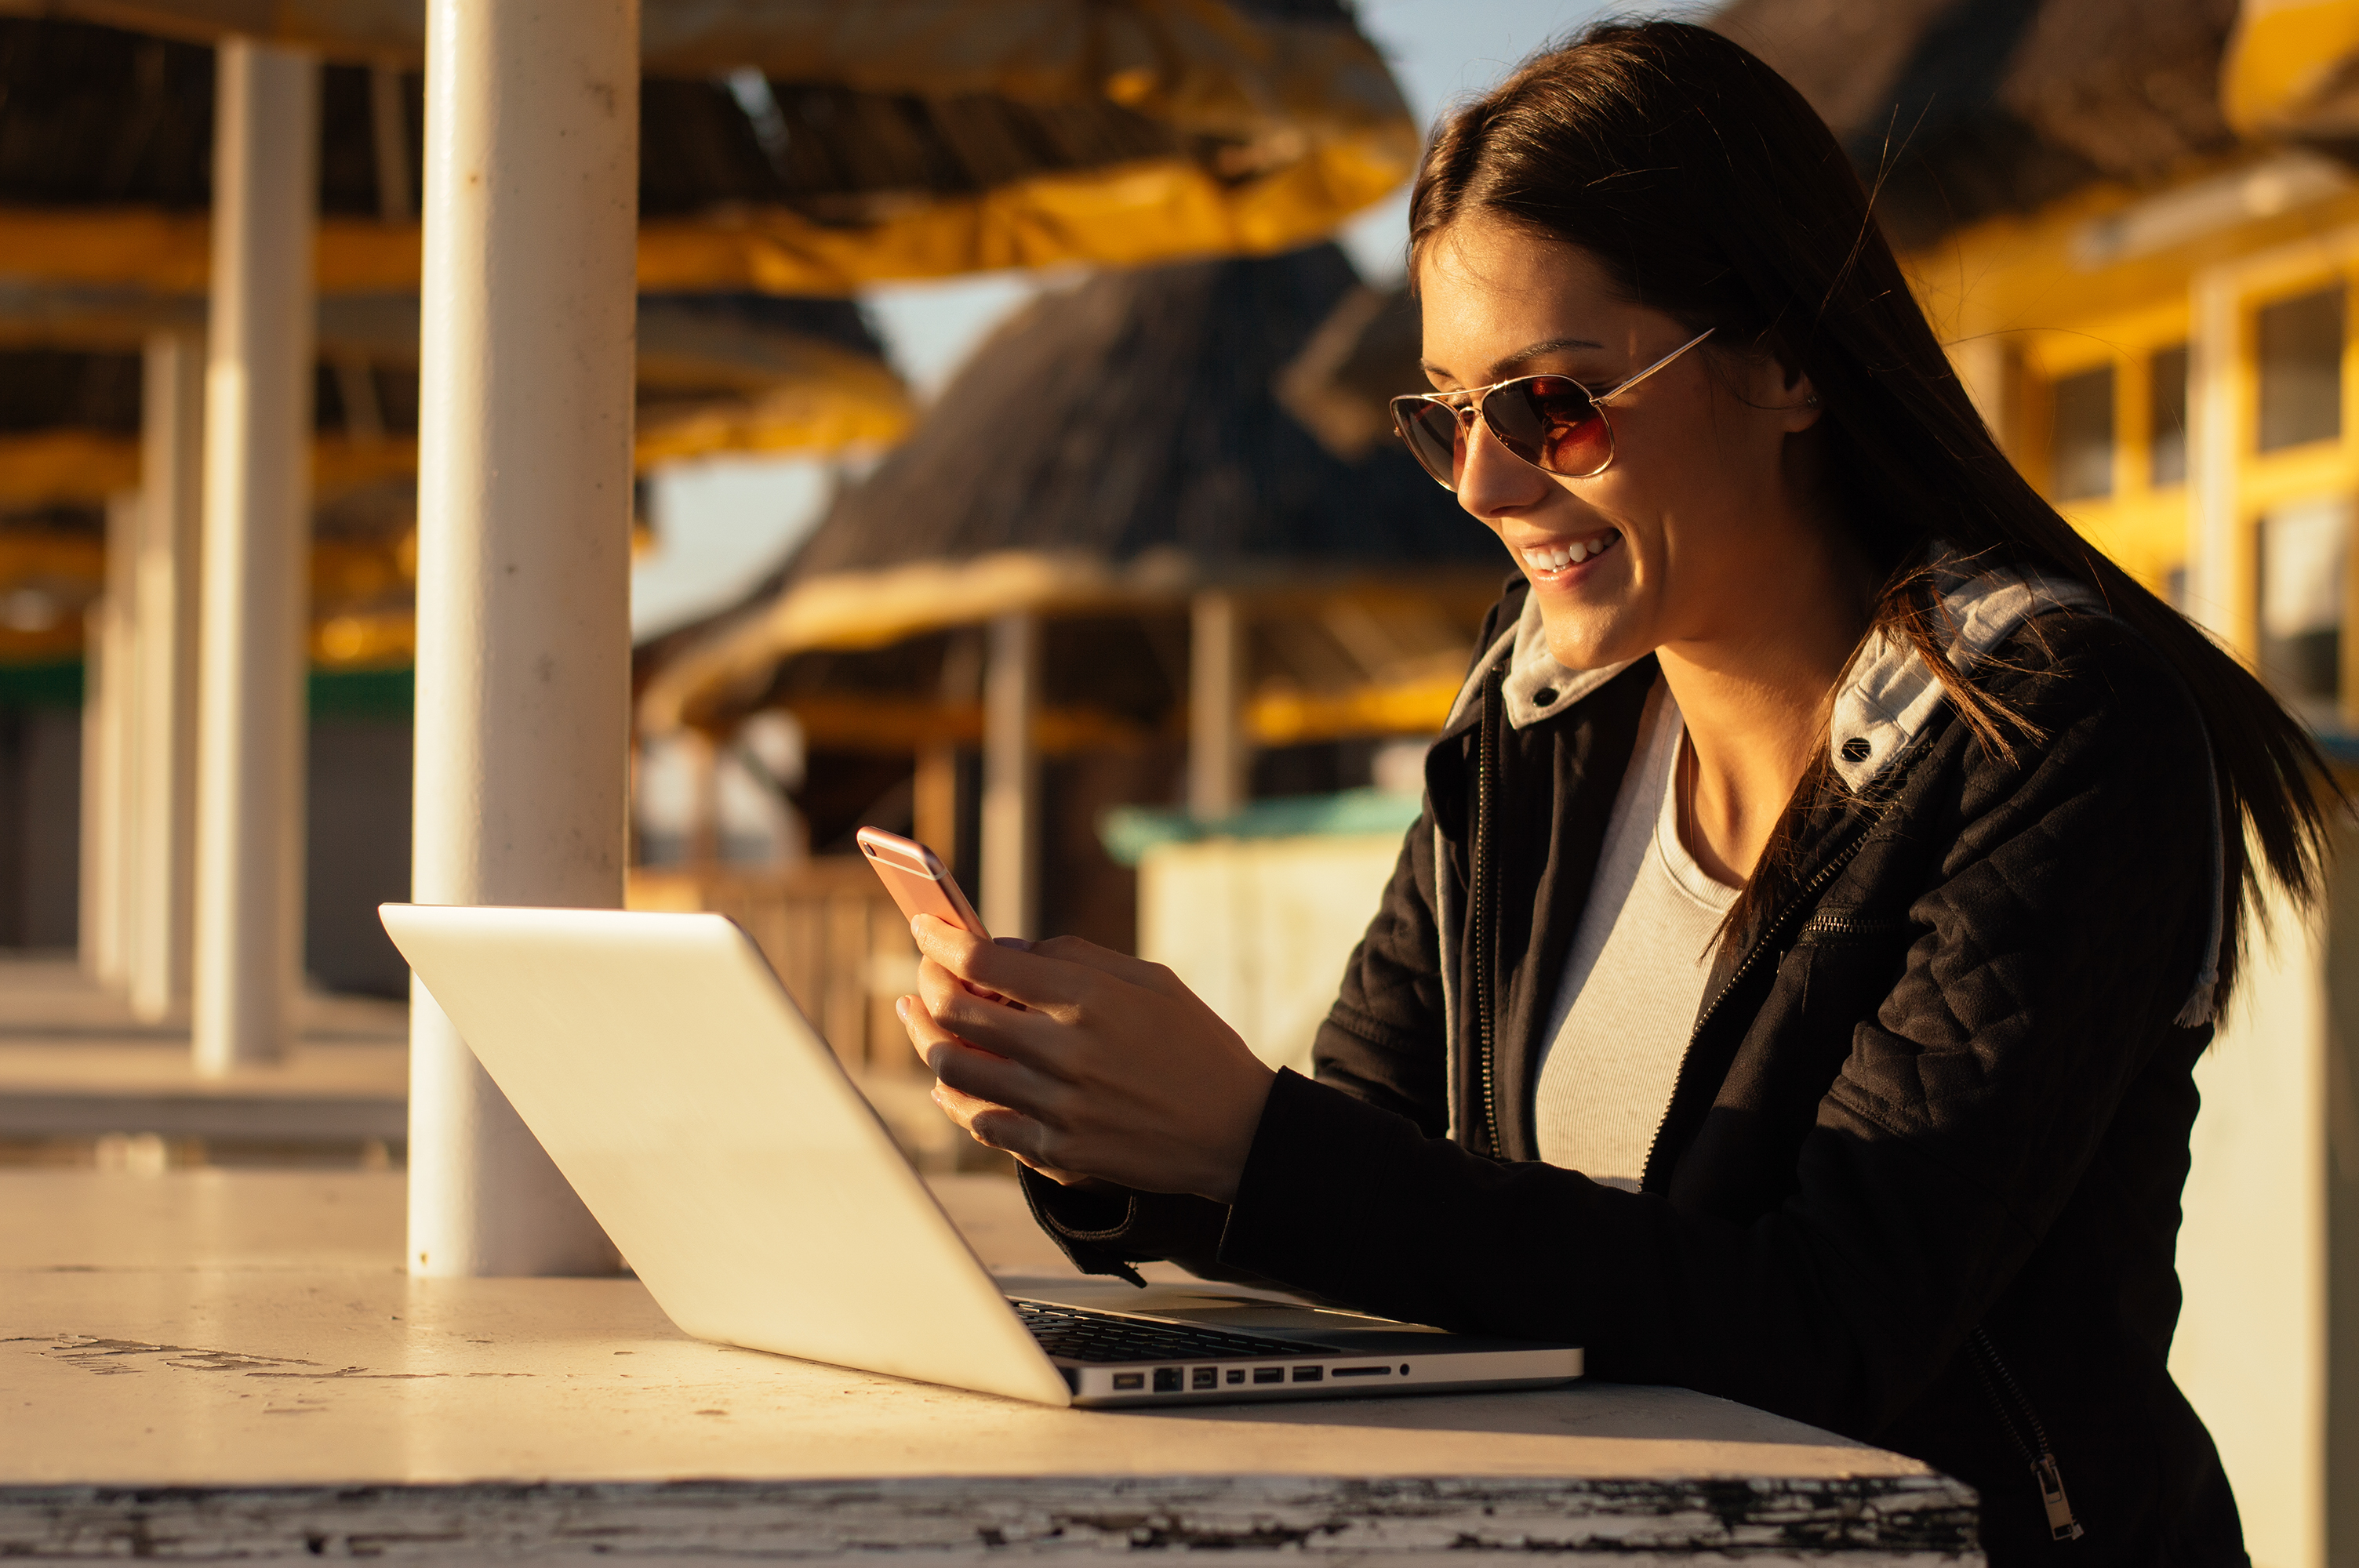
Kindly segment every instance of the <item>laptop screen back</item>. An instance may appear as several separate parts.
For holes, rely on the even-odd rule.
[[[386,904],[383,923],[429,992],[664,1310],[689,1335],[886,1373],[1062,1405],[1064,1384],[745,933],[718,914]]]

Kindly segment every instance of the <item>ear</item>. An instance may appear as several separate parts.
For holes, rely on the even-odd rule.
[[[1777,382],[1776,397],[1770,405],[1780,416],[1784,429],[1789,434],[1797,434],[1818,424],[1823,411],[1813,384],[1806,373],[1774,359],[1769,362],[1773,374],[1766,378]]]

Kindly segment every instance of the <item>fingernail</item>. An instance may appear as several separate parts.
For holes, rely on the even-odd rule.
[[[910,999],[907,995],[897,998],[895,1004],[897,1017],[906,1024],[908,1015]]]

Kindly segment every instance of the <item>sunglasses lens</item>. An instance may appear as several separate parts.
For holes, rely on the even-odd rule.
[[[1404,396],[1393,399],[1391,406],[1397,429],[1414,457],[1434,480],[1454,492],[1464,454],[1463,433],[1455,412],[1445,406],[1422,397]]]
[[[1492,393],[1483,404],[1485,422],[1509,452],[1553,474],[1583,477],[1603,469],[1612,454],[1612,438],[1603,416],[1587,390],[1577,382],[1559,376],[1535,376],[1511,383]]]

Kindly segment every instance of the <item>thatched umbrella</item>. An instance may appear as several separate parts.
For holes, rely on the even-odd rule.
[[[1107,275],[1040,298],[1000,327],[948,387],[919,431],[838,503],[767,597],[697,646],[681,650],[647,687],[641,719],[651,728],[721,723],[771,697],[785,663],[808,651],[873,648],[1009,613],[1093,615],[1180,605],[1203,589],[1292,598],[1391,588],[1488,599],[1502,569],[1496,544],[1390,443],[1347,460],[1324,448],[1277,399],[1276,380],[1356,281],[1339,249],[1326,244],[1282,256]]]
[[[669,648],[647,674],[638,708],[643,732],[725,731],[748,711],[783,706],[800,719],[817,758],[836,752],[869,795],[897,775],[903,812],[927,835],[968,846],[952,826],[978,796],[1011,803],[982,813],[981,889],[994,928],[1035,930],[1040,860],[1028,828],[995,854],[993,821],[1039,819],[1035,753],[1075,758],[1057,793],[1062,883],[1097,885],[1102,912],[1126,907],[1092,830],[1097,806],[1170,796],[1183,744],[1190,807],[1216,818],[1242,805],[1249,751],[1435,730],[1458,684],[1469,639],[1506,567],[1497,544],[1392,443],[1349,459],[1330,451],[1281,404],[1273,384],[1356,282],[1340,250],[1326,244],[1282,255],[1101,276],[1034,302],[984,342],[912,437],[842,500],[777,583],[741,613]],[[1069,914],[1047,924],[1120,937],[1114,913],[1089,922]],[[954,790],[958,753],[980,747],[982,778]],[[1093,783],[1071,775],[1087,758],[1111,759]],[[1277,785],[1270,787],[1328,788],[1315,770]],[[840,823],[808,806],[822,840]]]
[[[1997,213],[2027,211],[2101,177],[2148,184],[2193,156],[2225,152],[2236,143],[2219,104],[2221,59],[2238,13],[2236,0],[1733,0],[1710,24],[1752,49],[1795,83],[1828,120],[1878,194],[1876,209],[1889,236],[1905,249],[1926,245],[1951,230]]]
[[[1419,137],[1386,68],[1335,0],[651,0],[645,5],[640,279],[647,288],[842,293],[874,281],[1071,262],[1130,265],[1190,254],[1274,252],[1318,237],[1399,183],[1415,163]],[[29,15],[0,46],[11,115],[27,101],[52,104],[40,134],[0,130],[0,254],[18,275],[190,290],[202,284],[212,74],[200,44],[234,31],[321,49],[332,61],[325,77],[321,290],[414,288],[419,265],[416,226],[382,223],[394,182],[415,183],[419,95],[423,8],[412,0],[0,0],[0,13]],[[115,69],[128,95],[112,107],[71,101],[63,85],[103,47],[91,28],[54,18],[77,18],[149,33]],[[391,159],[375,127],[392,124],[405,138],[405,159]],[[117,191],[103,212],[88,207],[92,179]]]
[[[71,614],[99,592],[102,564],[94,524],[108,498],[137,487],[141,455],[141,340],[155,330],[198,325],[179,304],[54,294],[13,317],[0,294],[0,597],[29,595],[34,582],[65,611],[30,641],[9,635],[8,613],[0,611],[0,657],[57,657],[75,646]],[[897,438],[907,418],[906,398],[863,317],[849,301],[744,296],[687,296],[642,298],[638,440],[641,466],[720,450],[799,449]],[[407,662],[410,653],[417,414],[416,301],[349,297],[325,302],[314,401],[313,492],[318,510],[313,579],[313,660],[331,665]],[[864,403],[820,391],[808,360],[821,353],[842,362],[826,368],[840,387],[867,390]],[[27,596],[17,619],[34,615]]]
[[[743,295],[642,296],[637,327],[639,389],[636,442],[640,467],[723,451],[821,451],[888,445],[904,433],[913,415],[906,387],[886,362],[882,344],[855,306],[845,300]],[[156,331],[201,331],[203,301],[105,288],[0,287],[0,373],[11,384],[4,398],[16,412],[0,426],[0,507],[95,503],[137,483],[137,346]],[[315,403],[321,439],[314,452],[314,492],[325,501],[356,485],[410,473],[416,460],[418,304],[408,296],[341,296],[321,300],[318,337],[321,362]],[[93,375],[120,389],[103,419],[79,414]]]
[[[2151,182],[2196,155],[2222,152],[2235,143],[2217,101],[2222,53],[2237,12],[2234,0],[1731,0],[1709,24],[1760,55],[1794,82],[1830,123],[1876,195],[1876,211],[1888,236],[1904,249],[1926,246],[1951,230],[1996,213],[2026,211],[2100,177]],[[1279,383],[1290,408],[1340,452],[1354,452],[1391,438],[1387,397],[1419,384],[1417,312],[1404,287],[1387,293],[1364,290],[1343,300]]]
[[[2246,0],[2223,70],[2222,106],[2230,124],[2248,137],[2297,140],[2359,165],[2359,0],[2295,3],[2280,0]]]
[[[213,70],[210,49],[80,23],[0,17],[0,229],[10,212],[147,227],[201,217],[211,200]],[[841,301],[766,297],[742,291],[701,303],[695,295],[657,295],[643,300],[639,337],[643,461],[727,449],[822,450],[897,438],[909,418],[906,393],[855,314]],[[180,278],[136,246],[97,254],[27,242],[0,252],[0,341],[103,347],[135,343],[153,330],[202,326],[202,276]],[[329,66],[323,85],[321,205],[353,232],[396,233],[414,246],[419,81],[375,67]],[[325,290],[319,332],[324,356],[341,364],[363,360],[414,382],[419,329],[414,291]],[[658,114],[649,127],[678,135],[679,125]]]

